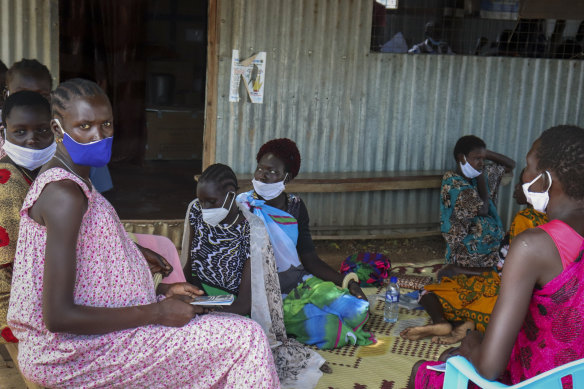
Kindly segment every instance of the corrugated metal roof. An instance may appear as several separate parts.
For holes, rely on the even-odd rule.
[[[544,129],[557,124],[568,123],[584,125],[584,61],[491,57],[382,54],[369,52],[371,24],[371,0],[299,0],[283,1],[261,0],[232,1],[222,0],[219,4],[219,33],[218,106],[216,160],[231,165],[237,173],[250,173],[255,167],[255,153],[265,141],[278,137],[289,137],[297,142],[303,159],[301,172],[388,171],[449,169],[454,166],[452,151],[455,141],[464,134],[474,134],[484,139],[488,147],[516,159],[520,170],[524,164],[524,157],[531,144]],[[314,226],[334,226],[338,228],[356,226],[380,226],[438,222],[438,190],[408,191],[304,195]],[[231,50],[238,49],[243,59],[259,51],[267,51],[267,59],[264,104],[251,104],[241,88],[241,102],[228,102]],[[507,226],[517,208],[511,199],[512,185],[507,185],[500,194],[499,211]]]
[[[48,67],[54,80],[54,85],[58,81],[59,69],[59,45],[58,0],[0,0],[0,59],[9,67],[15,62],[23,58],[36,59]]]

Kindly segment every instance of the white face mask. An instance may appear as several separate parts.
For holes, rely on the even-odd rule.
[[[252,179],[252,182],[255,192],[264,199],[268,201],[277,197],[285,190],[285,185],[284,183],[288,174],[286,173],[284,180],[279,182],[273,183],[264,183],[258,180]]]
[[[235,192],[228,192],[224,201],[223,205],[219,208],[202,209],[202,217],[204,222],[214,227],[216,227],[220,222],[226,218],[229,213],[234,201],[235,197]],[[229,208],[224,208],[226,202],[230,194],[234,194],[233,195]]]
[[[9,141],[6,136],[6,129],[4,129],[5,142],[3,148],[6,153],[12,160],[17,165],[29,170],[34,170],[46,163],[53,157],[56,149],[56,143],[54,142],[49,146],[43,149],[33,149],[20,146],[14,144]]]
[[[549,172],[545,171],[549,179],[549,184],[547,189],[543,192],[533,192],[529,191],[529,187],[539,179],[543,177],[543,173],[538,175],[535,179],[528,183],[523,184],[522,188],[526,198],[527,202],[532,205],[535,210],[543,213],[546,209],[549,201],[549,194],[548,192],[552,184],[552,180],[551,176]]]
[[[466,159],[463,155],[465,162],[464,164],[460,163],[461,170],[464,176],[465,176],[471,179],[477,177],[481,174],[481,172],[476,170],[472,166]]]

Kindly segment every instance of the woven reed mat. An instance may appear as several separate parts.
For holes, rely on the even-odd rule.
[[[398,323],[389,324],[383,321],[383,301],[378,299],[372,308],[370,319],[364,328],[374,332],[377,343],[366,347],[356,346],[346,346],[342,348],[333,350],[317,350],[327,361],[332,370],[332,374],[324,374],[317,385],[317,389],[405,389],[413,366],[419,359],[430,360],[437,360],[441,353],[452,346],[443,346],[432,344],[429,339],[414,341],[405,340],[399,337],[399,333],[406,327],[429,324],[429,317],[424,310],[408,310],[400,307]],[[434,275],[444,262],[443,258],[422,263],[412,263],[392,264],[392,274]],[[365,295],[383,294],[382,287],[377,288],[364,288]],[[411,291],[402,289],[403,293]]]

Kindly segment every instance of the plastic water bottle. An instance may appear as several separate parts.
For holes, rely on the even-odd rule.
[[[399,302],[400,290],[397,284],[397,277],[391,277],[390,282],[387,287],[385,297],[384,317],[384,321],[391,323],[397,322],[398,318],[399,310]]]

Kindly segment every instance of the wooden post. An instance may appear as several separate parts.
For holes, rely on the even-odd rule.
[[[203,141],[203,150],[202,169],[204,170],[210,165],[215,163],[217,115],[218,95],[218,61],[219,35],[218,0],[208,0],[208,30],[206,86],[206,94],[205,119]]]

